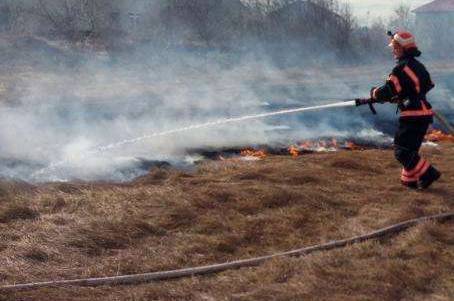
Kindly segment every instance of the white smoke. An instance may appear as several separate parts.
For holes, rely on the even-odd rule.
[[[288,73],[278,69],[266,61],[241,63],[227,68],[221,66],[214,61],[206,62],[189,58],[183,63],[146,67],[135,65],[112,66],[95,61],[79,66],[77,70],[58,68],[19,74],[8,83],[19,90],[13,105],[1,105],[0,110],[0,149],[5,167],[0,170],[2,175],[16,177],[27,180],[64,180],[77,178],[86,180],[101,179],[126,180],[138,174],[134,169],[138,158],[150,160],[179,161],[183,159],[186,149],[195,148],[237,146],[274,143],[284,140],[336,135],[342,130],[329,125],[326,120],[313,127],[300,122],[301,116],[288,116],[278,119],[249,120],[242,122],[216,125],[163,136],[157,135],[132,143],[120,144],[101,152],[92,151],[104,146],[135,138],[226,118],[231,118],[274,110],[266,101],[286,106],[309,105],[320,101],[310,101],[311,97],[323,95],[323,91],[310,87],[313,81],[330,81],[335,88],[338,96],[353,95],[351,89],[341,81],[336,82],[319,73],[317,79],[315,74],[308,72],[311,78],[308,82],[310,89],[299,98],[292,101],[288,96],[299,92],[292,91],[305,83],[297,82],[305,76],[298,74],[292,79]],[[279,99],[267,99],[266,90],[272,92],[273,87],[286,89]],[[336,101],[328,98],[323,103]],[[287,131],[282,131],[282,126],[287,127]],[[132,166],[132,171],[127,169],[128,165]]]

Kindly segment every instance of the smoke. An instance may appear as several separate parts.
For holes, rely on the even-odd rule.
[[[286,72],[278,69],[268,62],[243,62],[227,68],[213,60],[205,61],[187,55],[183,62],[140,67],[136,64],[107,64],[95,59],[86,62],[76,68],[42,68],[26,73],[10,75],[8,86],[14,86],[16,93],[12,104],[3,104],[0,108],[0,149],[2,166],[0,172],[3,176],[35,181],[78,179],[88,180],[101,179],[126,180],[145,171],[134,168],[145,160],[182,162],[186,154],[185,150],[193,148],[239,146],[276,143],[297,138],[335,135],[343,131],[337,124],[346,123],[343,111],[307,114],[308,123],[301,122],[305,116],[288,116],[226,124],[163,136],[157,136],[134,143],[126,144],[101,152],[93,152],[103,146],[134,138],[216,120],[275,110],[281,108],[317,104],[323,92],[304,83],[295,82]],[[354,95],[350,89],[341,83],[334,83],[338,96]],[[328,97],[325,102],[335,102]]]
[[[0,147],[2,167],[0,172],[3,176],[32,181],[50,181],[76,179],[125,181],[142,174],[156,161],[166,161],[177,164],[184,163],[187,149],[233,147],[266,144],[288,143],[297,140],[324,137],[353,137],[377,139],[381,132],[373,132],[373,128],[391,132],[395,122],[393,113],[381,111],[383,115],[375,121],[366,108],[353,108],[335,109],[220,125],[162,136],[155,136],[132,143],[122,144],[104,151],[96,151],[104,146],[140,137],[213,121],[288,108],[336,102],[340,98],[344,98],[367,95],[369,80],[360,79],[364,88],[359,89],[354,78],[350,82],[331,72],[312,69],[292,72],[281,70],[266,61],[255,62],[247,61],[226,68],[212,61],[195,64],[189,56],[187,64],[175,64],[138,68],[136,64],[109,65],[93,61],[87,62],[76,70],[66,69],[35,71],[23,75],[16,83],[19,92],[17,103],[0,106]],[[388,127],[382,127],[386,116],[389,120]],[[445,88],[441,93],[450,93]]]
[[[392,69],[392,61],[378,67],[364,66],[346,67],[333,50],[319,49],[317,55],[308,55],[315,45],[303,46],[297,53],[284,48],[265,47],[245,38],[242,42],[247,51],[236,51],[190,47],[169,47],[150,42],[122,51],[87,51],[32,37],[11,44],[7,52],[0,52],[4,62],[14,57],[15,66],[10,66],[12,71],[1,75],[0,93],[4,101],[0,105],[0,176],[30,181],[101,180],[125,181],[145,173],[150,167],[163,161],[181,165],[188,160],[187,149],[234,147],[268,144],[291,143],[297,140],[336,136],[375,140],[395,130],[396,118],[391,107],[379,108],[381,115],[377,118],[371,116],[367,108],[346,108],[244,121],[164,135],[152,135],[207,122],[296,107],[325,104],[368,95],[370,86],[381,84],[380,76]],[[442,98],[443,110],[452,110],[452,85],[441,77],[437,98]],[[187,35],[187,29],[174,33],[178,39]],[[120,143],[144,136],[150,137],[129,143]],[[13,55],[11,49],[20,46]],[[117,146],[106,149],[109,144]]]

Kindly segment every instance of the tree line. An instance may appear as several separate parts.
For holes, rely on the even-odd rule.
[[[367,28],[357,26],[350,8],[333,0],[160,0],[147,1],[115,0],[0,0],[0,30],[13,35],[28,34],[63,40],[73,43],[99,44],[113,50],[132,44],[147,42],[164,48],[177,47],[230,50],[247,49],[258,45],[265,48],[279,50],[285,44],[287,49],[303,49],[309,54],[318,49],[327,49],[341,56],[369,54],[373,52],[381,52],[384,35],[385,25],[377,23]]]

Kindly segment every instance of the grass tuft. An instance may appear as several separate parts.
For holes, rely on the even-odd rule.
[[[7,208],[0,211],[0,223],[8,223],[13,222],[19,220],[35,220],[35,219],[39,218],[40,214],[39,212],[24,205],[18,204],[12,204],[7,207]]]
[[[34,247],[28,251],[22,256],[26,259],[36,262],[42,262],[40,263],[46,262],[49,260],[50,256],[44,251],[36,247]]]

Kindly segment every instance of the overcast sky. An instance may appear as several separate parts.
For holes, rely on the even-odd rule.
[[[341,1],[350,3],[351,7],[352,5],[353,12],[358,18],[361,24],[368,24],[368,19],[381,17],[386,20],[393,13],[393,9],[401,3],[408,4],[410,5],[412,9],[413,9],[427,3],[432,2],[432,0],[405,0],[401,1],[397,0],[341,0]]]

